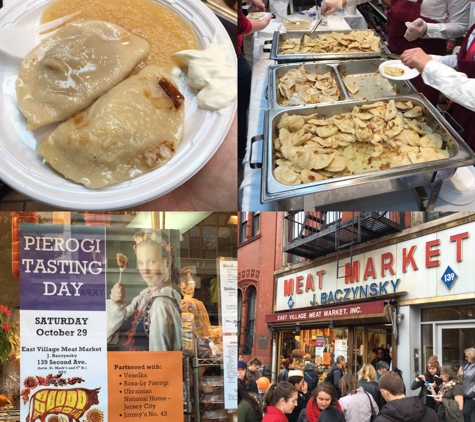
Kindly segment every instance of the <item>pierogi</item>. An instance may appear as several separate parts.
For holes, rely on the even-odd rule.
[[[96,101],[92,106],[61,124],[43,140],[38,149],[39,154],[55,169],[67,178],[91,188],[99,188],[131,179],[160,167],[170,159],[183,138],[184,126],[184,98],[170,76],[157,65],[153,64],[142,69],[139,73],[124,80]]]
[[[112,23],[98,20],[83,20],[66,25],[31,51],[22,61],[16,85],[16,89],[19,108],[27,120],[27,129],[32,130],[48,124],[64,120],[83,110],[126,77],[142,59],[150,53],[150,44],[144,39]]]

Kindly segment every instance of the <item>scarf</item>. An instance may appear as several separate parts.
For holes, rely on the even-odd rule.
[[[318,422],[318,420],[322,412],[322,410],[320,410],[316,404],[316,399],[312,397],[308,402],[306,408],[306,416],[308,421],[311,422]],[[342,410],[339,402],[337,400],[336,404],[336,408],[342,413]]]
[[[447,382],[443,382],[439,387],[439,392],[440,392],[442,396],[444,396],[446,392],[453,388],[456,384],[454,381],[449,381]]]

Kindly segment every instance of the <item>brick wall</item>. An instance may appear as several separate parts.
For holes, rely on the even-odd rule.
[[[260,230],[255,238],[249,238],[251,230],[247,230],[247,239],[241,242],[238,249],[238,287],[241,291],[243,300],[241,335],[241,343],[243,343],[247,311],[247,293],[250,286],[254,286],[257,292],[256,309],[256,321],[254,342],[251,354],[242,356],[246,362],[256,357],[269,368],[271,361],[272,340],[269,336],[269,331],[264,318],[266,314],[272,313],[274,298],[274,270],[281,267],[282,253],[282,235],[283,213],[263,212],[260,215]],[[266,337],[266,348],[258,348],[259,337]],[[248,225],[252,224],[251,212],[248,216]],[[243,348],[242,344],[238,354],[242,353]]]

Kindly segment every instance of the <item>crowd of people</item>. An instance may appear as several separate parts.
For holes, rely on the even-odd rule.
[[[356,376],[345,371],[346,361],[344,356],[337,356],[335,363],[326,374],[323,380],[319,378],[312,363],[295,361],[289,357],[284,360],[276,382],[269,385],[261,383],[260,361],[254,357],[248,364],[241,359],[238,363],[238,422],[430,422],[475,422],[475,348],[464,349],[466,363],[459,368],[439,363],[437,356],[432,356],[428,359],[425,372],[417,376],[411,384],[411,391],[419,391],[418,395],[407,396],[402,374],[385,356],[384,350],[376,350],[376,356],[367,364],[362,365]],[[259,389],[258,384],[267,386]]]

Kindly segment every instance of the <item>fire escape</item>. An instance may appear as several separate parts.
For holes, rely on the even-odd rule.
[[[291,212],[285,217],[288,221],[288,243],[282,250],[287,253],[310,259],[315,259],[336,252],[337,256],[338,278],[345,276],[340,271],[340,253],[344,253],[347,259],[349,252],[350,263],[352,262],[354,246],[393,233],[400,232],[405,228],[404,219],[404,212],[373,211],[369,212],[314,212]]]

